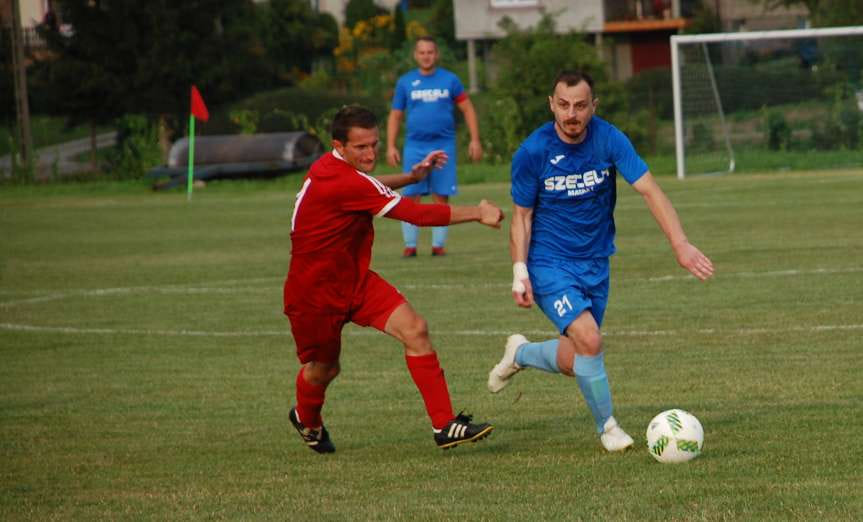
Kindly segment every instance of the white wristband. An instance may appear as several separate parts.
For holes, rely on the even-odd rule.
[[[529,275],[526,264],[523,262],[517,262],[513,264],[513,280],[512,291],[520,294],[525,292],[526,288],[523,281],[525,280],[529,280]]]

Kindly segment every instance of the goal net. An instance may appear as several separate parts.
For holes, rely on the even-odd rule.
[[[673,94],[677,174],[682,180],[686,175],[742,171],[752,172],[785,169],[817,169],[863,165],[863,27],[836,28],[684,35],[671,36]]]

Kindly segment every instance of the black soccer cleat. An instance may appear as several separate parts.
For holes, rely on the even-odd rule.
[[[475,442],[487,437],[495,428],[489,423],[471,424],[472,415],[466,415],[461,412],[445,426],[441,430],[434,429],[434,439],[438,447],[442,449],[448,449],[467,442]]]
[[[289,418],[291,423],[297,431],[307,446],[318,453],[331,453],[335,451],[335,448],[326,429],[323,425],[318,429],[307,428],[301,423],[294,407],[289,410]]]

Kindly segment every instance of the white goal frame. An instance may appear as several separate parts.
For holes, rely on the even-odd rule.
[[[817,38],[856,35],[863,35],[863,26],[849,26],[843,27],[785,30],[721,33],[710,33],[690,35],[672,35],[670,39],[672,70],[672,81],[677,178],[681,180],[685,178],[683,119],[681,93],[679,45],[697,43],[703,44],[721,42],[751,40]],[[711,66],[708,58],[708,66],[714,97],[718,107],[721,124],[725,127],[720,95],[717,89]],[[726,146],[729,150],[730,158],[728,172],[733,172],[735,167],[733,155],[726,130]]]

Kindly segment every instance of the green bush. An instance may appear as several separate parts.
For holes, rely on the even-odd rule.
[[[811,135],[811,146],[821,150],[845,149],[852,150],[863,148],[863,118],[857,105],[855,91],[852,85],[845,83],[831,86],[825,90],[833,99],[829,116],[810,123]]]
[[[656,117],[669,120],[673,118],[673,103],[671,73],[670,69],[661,69],[655,68],[647,70],[635,75],[625,82],[624,87],[629,106],[634,108],[643,109],[653,113]]]
[[[656,148],[656,136],[651,134],[651,126],[649,123],[651,116],[646,108],[634,109],[626,113],[620,112],[610,114],[600,113],[600,117],[608,120],[624,133],[629,139],[637,151],[642,155],[648,152],[653,152]]]
[[[258,115],[254,122],[255,128],[263,132],[276,132],[297,130],[295,123],[297,117],[304,116],[307,122],[315,122],[325,113],[351,103],[356,103],[367,107],[383,119],[388,111],[388,100],[378,96],[346,95],[323,90],[312,90],[293,87],[263,92],[227,107],[221,107],[212,111],[210,120],[198,127],[199,135],[236,134],[241,132],[243,126],[231,120],[231,114],[237,111],[251,111]]]
[[[522,134],[522,125],[521,114],[516,101],[510,97],[501,97],[475,96],[474,100],[479,117],[484,157],[486,161],[494,164],[509,163],[512,155],[526,135]]]
[[[855,90],[849,83],[834,86],[831,91],[833,95],[833,104],[831,110],[831,119],[839,131],[838,138],[840,148],[856,149],[859,142],[859,123],[861,119],[860,111],[856,103]]]
[[[830,86],[845,82],[841,72],[820,69],[814,73],[795,64],[783,63],[770,67],[720,66],[713,67],[718,89],[721,94],[723,110],[727,113],[745,110],[760,110],[761,107],[806,102],[813,100],[830,100],[829,91]],[[689,116],[708,113],[715,113],[716,109],[710,102],[686,110]]]
[[[386,10],[379,6],[372,0],[350,0],[345,7],[345,26],[352,29],[358,21],[368,19],[380,14],[389,14]]]
[[[516,102],[520,115],[520,134],[525,137],[538,126],[550,119],[547,97],[551,94],[553,80],[561,69],[585,70],[595,79],[595,94],[602,99],[603,106],[608,113],[615,113],[620,100],[615,97],[618,93],[611,90],[605,74],[605,68],[594,46],[590,45],[583,34],[575,33],[556,34],[554,20],[549,16],[544,16],[535,28],[522,30],[506,17],[501,25],[507,30],[507,36],[495,45],[494,54],[499,60],[499,74],[496,91],[500,98],[510,98]]]
[[[713,135],[708,125],[703,122],[697,122],[692,127],[692,136],[691,141],[688,145],[692,151],[709,151],[714,149],[714,142]]]
[[[857,147],[855,148],[862,149],[863,149],[863,117],[858,120],[857,134],[858,138]]]
[[[260,115],[257,111],[249,109],[236,109],[229,112],[230,121],[239,127],[240,134],[253,134],[257,132],[260,119]]]
[[[555,34],[553,18],[546,16],[533,29],[523,30],[506,18],[502,23],[508,35],[495,46],[494,53],[499,60],[499,74],[496,87],[489,92],[489,96],[496,101],[485,105],[481,110],[483,141],[488,143],[491,161],[507,161],[520,142],[539,126],[552,118],[548,104],[555,76],[563,69],[586,71],[594,78],[594,94],[600,101],[597,114],[617,126],[626,133],[637,149],[653,142],[650,133],[651,110],[646,106],[631,110],[630,96],[623,84],[611,81],[606,74],[606,68],[594,46],[588,43],[586,35],[578,33]]]
[[[769,110],[765,107],[762,111],[763,125],[766,136],[766,140],[769,150],[790,150],[792,131],[783,113],[778,110]]]
[[[157,128],[143,115],[127,115],[120,118],[117,122],[117,143],[115,147],[107,152],[105,156],[107,166],[106,171],[110,172],[119,179],[135,179],[142,178],[148,170],[161,163],[161,150],[159,145]]]
[[[840,130],[829,120],[824,121],[813,121],[809,123],[811,138],[810,146],[821,151],[830,150],[834,150],[838,148],[838,144],[836,137]]]

